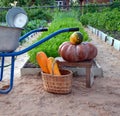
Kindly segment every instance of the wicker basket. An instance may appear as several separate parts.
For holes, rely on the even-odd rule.
[[[41,72],[42,76],[43,83],[44,89],[48,92],[60,94],[66,94],[71,92],[72,88],[72,77],[73,75],[72,71],[64,69],[60,69],[61,75],[60,76],[56,75],[48,74]]]

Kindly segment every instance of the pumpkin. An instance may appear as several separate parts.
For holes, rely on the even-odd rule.
[[[78,32],[75,32],[71,34],[70,37],[70,42],[74,45],[79,44],[83,41],[83,37],[82,33]]]
[[[48,59],[46,54],[42,51],[41,51],[37,53],[36,58],[37,61],[39,66],[40,66],[42,71],[46,73],[50,73],[49,72],[47,65],[47,59]]]
[[[71,62],[76,62],[80,61],[91,60],[96,57],[97,53],[97,48],[92,44],[88,42],[82,42],[81,44],[75,45],[74,45],[70,42],[64,42],[59,46],[59,50],[58,51],[61,57],[65,60]]]
[[[50,74],[57,75],[61,75],[61,73],[60,73],[58,65],[55,59],[56,58],[50,57],[47,59],[47,63],[48,69],[50,73]]]

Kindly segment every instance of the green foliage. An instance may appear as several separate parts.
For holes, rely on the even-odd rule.
[[[26,9],[27,14],[29,18],[29,20],[34,20],[38,19],[42,20],[51,21],[52,19],[52,14],[48,13],[51,11],[44,9],[42,9],[38,7],[36,8],[32,9],[34,8]]]
[[[0,0],[0,6],[10,6],[9,2],[10,3],[14,3],[12,2],[17,1],[17,3],[18,1],[17,6],[29,6],[38,5],[36,6],[41,5],[41,6],[44,5],[53,5],[55,2],[55,0]]]
[[[49,27],[48,31],[47,32],[43,32],[42,35],[36,40],[38,41],[45,37],[46,37],[52,33],[56,31],[64,28],[68,28],[79,27],[80,31],[83,34],[84,40],[85,41],[89,40],[88,39],[88,34],[85,32],[83,27],[81,23],[75,18],[73,17],[76,17],[74,13],[62,12],[64,13],[58,13],[56,14],[54,19]],[[69,39],[70,35],[74,32],[64,32],[66,33],[62,33],[56,36],[45,42],[39,46],[34,49],[30,51],[29,51],[28,55],[30,56],[30,60],[32,63],[36,63],[36,53],[40,51],[44,51],[47,55],[48,57],[51,56],[55,57],[59,56],[58,51],[59,46],[65,41],[69,41]]]
[[[41,6],[42,5],[54,5],[55,1],[56,0],[38,0]]]
[[[110,7],[111,9],[118,8],[120,11],[120,0],[115,0],[117,1],[112,2]]]
[[[9,2],[10,4],[10,2],[14,2],[14,0],[8,0],[10,1],[6,0],[0,0],[0,6],[3,6],[1,7],[6,6],[10,6]]]
[[[106,30],[115,31],[117,31],[119,26],[120,26],[120,12],[116,9],[114,9],[113,12],[109,12],[105,14],[107,18],[107,21],[105,26]]]
[[[83,15],[80,17],[80,22],[85,26],[87,26],[89,23],[89,21],[92,15],[91,13],[87,13]]]
[[[93,13],[99,11],[99,8],[97,4],[89,3],[90,4],[86,4],[84,8],[84,13],[89,12],[89,13]]]
[[[85,4],[83,8],[84,8],[83,13],[83,14],[90,13],[101,12],[107,10],[112,10],[118,8],[120,12],[120,1],[118,0],[119,1],[114,1],[110,3],[106,4],[104,3],[99,4],[97,3],[93,3]]]
[[[43,27],[47,27],[47,21],[45,20],[41,20],[37,19],[35,20],[29,21],[27,25],[24,29],[24,31],[22,31],[22,35],[23,35],[28,32],[35,29]]]
[[[84,15],[80,17],[80,20],[82,24],[86,26],[87,25],[89,24],[90,25],[96,28],[104,30],[113,31],[120,31],[120,13],[118,9],[116,8],[117,9],[109,10],[97,13],[87,13]]]
[[[33,8],[27,9],[26,7],[25,11],[27,12],[27,15],[29,19],[28,23],[25,28],[23,32],[22,31],[22,35],[34,29],[42,27],[46,27],[48,22],[50,22],[52,19],[52,14],[48,13],[50,11],[48,10],[44,10],[43,12],[43,10],[39,8],[31,9]],[[47,12],[44,12],[45,11]]]
[[[6,22],[5,17],[6,19],[5,15],[6,16],[7,11],[3,10],[1,10],[0,15],[0,22]]]

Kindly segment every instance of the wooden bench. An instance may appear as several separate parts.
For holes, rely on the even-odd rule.
[[[64,66],[75,67],[85,68],[86,70],[86,76],[85,74],[86,78],[86,86],[87,88],[91,88],[94,82],[94,77],[92,73],[91,68],[93,64],[94,61],[92,60],[80,62],[68,62],[64,60],[60,57],[58,58],[57,59],[58,63],[60,66]]]

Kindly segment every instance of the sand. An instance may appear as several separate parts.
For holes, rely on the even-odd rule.
[[[15,78],[14,85],[14,87],[10,93],[5,95],[0,94],[0,116],[119,116],[120,114],[120,52],[116,50],[112,47],[98,38],[98,37],[93,34],[86,28],[86,30],[92,40],[92,42],[98,49],[98,54],[96,58],[97,62],[99,63],[103,70],[103,73],[104,77],[96,77],[93,85],[92,88],[87,88],[85,87],[85,83],[81,81],[81,77],[77,76],[78,77],[73,77],[72,91],[70,94],[62,95],[49,93],[45,91],[42,84],[42,80],[40,75],[28,75],[17,78]]]

